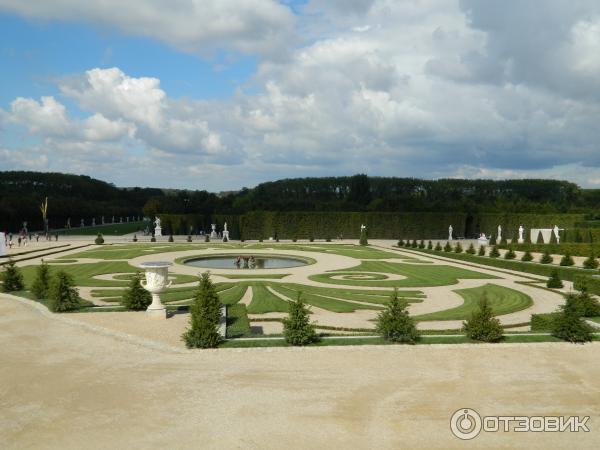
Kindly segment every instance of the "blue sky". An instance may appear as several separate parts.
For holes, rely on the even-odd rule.
[[[385,176],[496,178],[559,177],[590,187],[600,187],[600,130],[600,4],[592,0],[547,0],[542,10],[535,1],[517,2],[509,8],[474,0],[423,0],[419,2],[389,2],[382,0],[322,0],[277,2],[272,0],[182,0],[166,2],[147,0],[84,2],[75,0],[0,0],[0,170],[62,171],[89,175],[122,185],[227,190],[285,177],[345,175],[361,172]]]

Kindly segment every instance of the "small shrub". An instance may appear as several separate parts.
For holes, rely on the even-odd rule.
[[[412,239],[414,240],[411,243],[411,247],[414,248],[418,248],[418,244],[416,240]]]
[[[450,252],[452,251],[452,247],[449,242],[446,242],[446,243],[443,250],[445,251],[443,252]]]
[[[437,242],[435,247],[434,250],[440,252],[438,251],[442,251],[442,247],[440,243],[438,242]]]
[[[419,243],[419,244],[418,248],[420,249],[424,249],[425,247],[424,239],[423,241],[422,239]]]
[[[199,287],[194,299],[190,307],[190,327],[182,336],[182,338],[188,348],[216,348],[222,340],[218,330],[221,315],[221,307],[218,295],[210,279],[209,273],[205,272],[201,276]]]
[[[475,248],[472,242],[467,249],[466,252],[468,254],[474,255],[476,252]]]
[[[105,242],[103,237],[101,233],[98,233],[98,234],[94,241],[96,245],[101,245]]]
[[[368,244],[366,228],[361,228],[359,243],[362,246],[367,246]]]
[[[551,264],[553,261],[553,257],[550,255],[549,250],[545,250],[541,257],[539,262],[542,264]]]
[[[135,311],[144,310],[152,303],[152,297],[150,293],[142,287],[141,282],[142,276],[138,271],[132,278],[128,289],[122,297],[121,303],[126,309]]]
[[[133,242],[137,242],[138,240],[136,233],[135,235],[134,233]]]
[[[457,243],[454,248],[454,252],[457,253],[462,253],[463,251],[463,249],[460,243]]]
[[[555,317],[552,324],[552,335],[569,342],[576,343],[583,343],[592,340],[592,336],[593,330],[591,326],[582,319],[582,313],[581,308],[577,301],[577,295],[567,293],[565,305],[561,305],[559,313]]]
[[[485,256],[486,252],[486,247],[483,245],[482,244],[479,248],[478,252],[478,256]]]
[[[575,294],[575,301],[580,312],[583,317],[593,317],[600,316],[600,304],[597,298],[591,296],[585,287],[581,292]]]
[[[187,237],[187,242],[192,242],[192,237],[193,236],[189,235]]]
[[[560,266],[572,266],[575,264],[573,259],[568,252],[561,258],[559,265],[560,263]]]
[[[404,242],[403,240],[399,240],[397,244],[398,247],[402,247],[404,246]]]
[[[156,242],[156,237],[154,236],[152,236],[150,242]]]
[[[327,237],[326,240],[326,242],[330,242],[332,241],[330,237]],[[279,239],[276,239],[277,242],[279,242]]]
[[[377,324],[376,328],[378,333],[387,341],[401,343],[414,344],[419,338],[419,333],[413,320],[410,316],[406,309],[407,303],[398,299],[397,289],[394,289],[391,299],[383,311],[380,312],[377,318]]]
[[[296,346],[302,346],[307,345],[317,340],[317,337],[314,325],[310,321],[310,313],[309,309],[302,300],[301,293],[298,293],[296,301],[289,302],[288,317],[283,319],[284,336],[287,343]]]
[[[500,254],[496,246],[494,245],[491,249],[489,255],[490,258],[497,258],[501,255]]]
[[[492,310],[488,303],[487,296],[484,294],[480,300],[479,305],[479,310],[472,313],[470,319],[463,323],[463,330],[469,338],[480,341],[489,342],[499,342],[503,337],[503,329],[498,319],[494,317]]]
[[[531,314],[531,322],[530,324],[532,332],[548,332],[552,331],[554,320],[558,313],[549,313],[545,314]]]
[[[528,250],[526,250],[521,258],[521,261],[528,262],[532,261],[533,259],[533,257],[530,251]]]
[[[516,257],[516,255],[512,247],[509,247],[507,252],[505,253],[504,258],[505,259],[510,260],[514,260]]]
[[[44,299],[48,297],[49,289],[51,280],[50,275],[49,267],[42,259],[42,264],[36,268],[36,277],[32,285],[31,290],[34,296],[38,299]]]
[[[24,286],[23,277],[20,270],[16,265],[12,258],[5,266],[1,276],[3,283],[2,288],[3,292],[10,292],[23,290]]]
[[[592,251],[589,256],[583,263],[583,267],[586,269],[597,269],[599,265],[598,261],[595,257],[594,252]]]
[[[433,245],[431,240],[429,241],[428,242],[427,249],[431,250],[433,249]]]
[[[207,234],[206,233],[204,240],[205,244],[206,243],[210,242],[210,236]]]
[[[563,287],[564,286],[562,281],[557,270],[553,270],[547,282],[546,286],[549,288],[553,288],[558,289]]]
[[[172,234],[170,234],[168,240],[168,242],[174,242],[174,239]]]
[[[292,242],[297,242],[297,237],[294,236],[292,239]]]
[[[48,293],[49,309],[54,312],[62,312],[71,311],[79,308],[82,303],[77,290],[75,289],[72,277],[64,271],[59,271],[51,282]]]

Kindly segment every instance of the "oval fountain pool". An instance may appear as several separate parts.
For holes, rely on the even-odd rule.
[[[186,265],[203,268],[222,269],[277,269],[298,267],[307,265],[313,262],[300,257],[269,255],[233,255],[219,255],[199,257],[194,257],[183,262]]]

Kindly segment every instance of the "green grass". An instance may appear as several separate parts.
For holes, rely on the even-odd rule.
[[[231,338],[248,337],[252,336],[250,325],[247,314],[246,305],[242,304],[235,304],[227,307],[227,322],[226,337]]]
[[[53,235],[56,231],[61,235],[84,235],[95,236],[99,233],[105,235],[120,236],[131,233],[135,233],[140,229],[144,229],[148,223],[143,221],[139,222],[120,223],[100,225],[92,227],[76,227],[69,229],[64,229],[52,231]]]
[[[464,303],[460,306],[432,313],[415,316],[415,320],[422,321],[447,320],[465,320],[469,318],[472,313],[478,309],[478,303],[481,297],[485,294],[493,311],[494,315],[502,315],[522,310],[530,307],[534,303],[528,295],[512,289],[492,284],[487,284],[481,287],[458,290],[454,291],[463,297]]]
[[[134,273],[136,268],[123,261],[115,261],[113,262],[108,262],[85,264],[81,264],[63,265],[55,267],[51,266],[49,268],[50,273],[52,274],[60,270],[65,271],[73,277],[76,286],[103,287],[116,287],[127,286],[127,281],[102,280],[91,278],[98,275],[117,273]],[[26,266],[21,268],[26,286],[31,286],[35,278],[37,266]]]
[[[323,283],[342,285],[359,286],[384,287],[419,287],[440,286],[457,284],[459,279],[494,279],[498,277],[470,270],[444,265],[433,265],[431,266],[372,261],[364,261],[359,265],[352,268],[339,271],[334,271],[323,274],[313,275],[308,278],[312,280]],[[407,279],[399,280],[370,281],[352,280],[339,280],[331,278],[342,273],[348,273],[353,272],[357,273],[364,272],[389,273],[403,276]]]
[[[252,300],[247,309],[248,314],[261,314],[269,312],[288,312],[288,303],[270,292],[265,285],[257,284],[252,286],[253,292]]]
[[[247,279],[283,279],[291,274],[266,274],[262,275],[248,274],[219,274],[219,276],[224,278],[231,279],[242,279],[240,280]]]
[[[222,304],[229,305],[233,305],[239,302],[246,292],[249,286],[243,285],[237,285],[230,288],[219,293],[219,297]]]
[[[330,311],[340,313],[346,313],[353,312],[359,309],[368,309],[372,310],[381,309],[381,307],[374,305],[365,305],[338,300],[308,293],[303,290],[303,286],[297,289],[291,288],[287,285],[273,285],[272,289],[292,300],[296,300],[298,293],[302,291],[302,298],[305,303]]]

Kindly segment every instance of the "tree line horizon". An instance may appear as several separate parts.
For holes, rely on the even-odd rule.
[[[433,180],[393,177],[373,177],[362,174],[350,176],[293,178],[261,183],[254,187],[220,195],[204,190],[145,188],[123,188],[88,176],[48,172],[0,171],[0,229],[15,231],[27,220],[30,230],[43,230],[43,223],[40,212],[40,204],[48,197],[48,221],[51,229],[63,228],[69,217],[73,226],[77,226],[82,218],[88,225],[92,217],[99,223],[102,216],[109,222],[114,218],[145,215],[151,217],[161,214],[241,215],[255,211],[302,212],[387,212],[408,213],[412,212],[463,213],[471,214],[482,213],[586,214],[588,219],[600,218],[600,189],[585,189],[572,182],[561,180],[535,179],[491,180],[481,179],[441,179]]]

